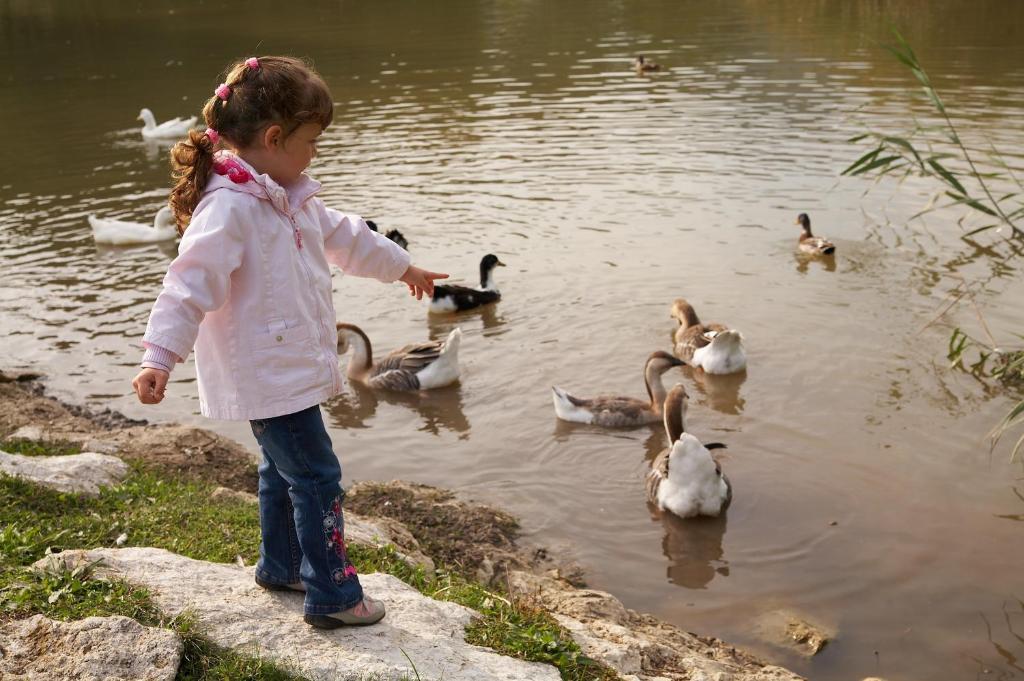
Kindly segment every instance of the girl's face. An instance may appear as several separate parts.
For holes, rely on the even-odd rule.
[[[303,124],[287,137],[281,137],[272,155],[274,167],[269,174],[277,182],[283,186],[290,184],[298,179],[317,154],[317,142],[323,131],[322,127],[317,123],[312,123]]]
[[[283,128],[277,124],[271,125],[262,132],[256,143],[249,147],[238,150],[239,155],[252,165],[258,172],[267,174],[280,185],[287,186],[295,182],[317,154],[317,141],[324,129],[317,123],[304,123],[286,137]]]

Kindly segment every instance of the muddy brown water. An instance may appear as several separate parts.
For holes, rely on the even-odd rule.
[[[494,309],[453,319],[433,319],[399,287],[337,276],[335,300],[340,318],[361,325],[381,351],[463,327],[461,385],[426,398],[381,396],[353,389],[324,407],[347,480],[400,478],[448,487],[522,517],[527,536],[585,565],[592,584],[684,628],[739,643],[815,679],[1023,678],[1024,471],[984,446],[983,436],[1015,398],[946,368],[943,353],[952,323],[982,333],[969,307],[927,329],[958,275],[987,282],[977,300],[1002,343],[1024,327],[1018,262],[1004,265],[956,238],[958,213],[942,214],[910,229],[902,223],[928,199],[926,184],[876,188],[837,175],[860,152],[844,142],[865,121],[888,130],[905,130],[911,113],[926,114],[908,74],[879,45],[891,20],[901,26],[964,124],[1016,157],[1024,142],[1024,5],[999,0],[922,2],[486,2],[267,3],[76,2],[0,0],[0,116],[5,132],[0,183],[0,362],[44,370],[58,395],[156,420],[199,423],[192,364],[179,368],[162,407],[147,410],[127,394],[148,310],[174,247],[96,248],[85,221],[88,214],[148,221],[167,193],[166,146],[142,142],[134,116],[146,105],[161,119],[196,112],[228,58],[279,52],[311,56],[333,89],[339,107],[312,171],[329,203],[405,232],[415,261],[471,282],[482,254],[496,252],[509,266],[498,272],[504,300]],[[642,499],[644,467],[665,443],[657,428],[610,432],[556,422],[547,389],[553,382],[580,394],[612,391],[642,395],[641,364],[652,350],[670,348],[669,303],[682,294],[705,316],[743,330],[751,361],[747,376],[713,382],[674,371],[693,396],[689,428],[703,438],[724,441],[736,500],[721,520],[682,522],[653,518]],[[809,663],[757,637],[756,620],[781,607],[838,627],[838,639]],[[795,215],[803,210],[839,247],[834,263],[807,262],[794,255]],[[636,77],[630,60],[641,52],[667,67],[655,77]],[[252,446],[246,425],[218,422],[206,425]]]

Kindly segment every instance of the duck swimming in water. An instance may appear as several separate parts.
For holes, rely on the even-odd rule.
[[[728,374],[744,370],[747,365],[747,359],[740,332],[719,323],[702,323],[691,304],[683,298],[675,299],[670,314],[679,321],[679,326],[674,334],[674,353],[692,366],[702,368],[705,372],[713,374]]]
[[[141,130],[143,137],[147,139],[176,138],[184,137],[197,122],[196,116],[185,119],[179,117],[157,124],[154,115],[150,109],[143,108],[136,119],[144,121],[144,126]]]
[[[434,286],[434,291],[429,308],[430,312],[438,313],[467,311],[500,300],[501,296],[494,282],[493,275],[494,267],[505,266],[494,254],[486,254],[480,262],[480,279],[481,285],[479,289],[456,285],[447,284]]]
[[[87,218],[93,234],[94,240],[97,244],[121,246],[136,244],[153,243],[171,240],[178,236],[176,222],[170,207],[164,206],[156,213],[153,224],[149,225],[118,220],[102,219],[91,215]]]
[[[659,71],[662,67],[655,62],[649,61],[642,55],[635,56],[634,65],[634,69],[640,74]]]
[[[458,352],[461,336],[461,329],[455,327],[444,341],[434,341],[407,345],[388,354],[378,362],[373,361],[372,348],[369,338],[358,326],[337,322],[339,355],[343,355],[351,348],[354,354],[349,363],[347,373],[348,379],[362,383],[374,389],[402,391],[428,390],[453,384],[459,377]]]
[[[796,223],[802,227],[802,232],[798,244],[798,250],[804,253],[815,255],[832,255],[835,251],[835,245],[831,242],[821,237],[814,236],[811,231],[811,223],[809,217],[806,213],[801,213],[797,218]]]
[[[387,231],[384,235],[405,250],[408,251],[408,241],[400,231],[396,229],[392,229]],[[371,220],[365,220],[368,227],[373,231],[380,233],[377,224]]]
[[[725,447],[719,443],[709,443],[705,446],[693,435],[685,432],[685,420],[688,398],[683,384],[678,384],[669,392],[664,405],[664,422],[670,445],[655,458],[645,480],[646,493],[648,502],[681,518],[686,518],[700,515],[717,516],[728,507],[732,498],[732,488],[719,463],[712,457],[710,450]]]
[[[661,419],[661,414],[666,393],[661,376],[670,369],[685,364],[682,360],[661,351],[656,351],[649,356],[644,365],[644,380],[650,400],[618,396],[601,396],[589,399],[578,398],[557,387],[552,386],[552,397],[557,418],[567,421],[609,427],[633,427],[655,422]]]

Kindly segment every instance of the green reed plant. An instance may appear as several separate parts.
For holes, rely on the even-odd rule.
[[[1011,240],[1024,242],[1024,185],[1001,153],[989,141],[983,150],[973,149],[965,142],[953,118],[914,51],[897,29],[893,28],[896,44],[883,46],[913,73],[938,116],[939,125],[925,125],[915,118],[913,131],[903,136],[870,130],[847,140],[855,144],[868,143],[870,148],[844,170],[842,175],[880,179],[888,177],[902,181],[911,175],[936,180],[943,189],[930,204],[911,218],[915,219],[936,210],[961,206],[967,209],[966,215],[982,215],[984,225],[967,230],[961,237],[966,239],[993,229]],[[988,342],[974,338],[958,327],[951,333],[947,354],[952,367],[965,370],[980,378],[994,378],[1007,385],[1024,385],[1024,348],[1004,348],[995,341],[974,301],[969,285],[961,279],[958,294],[944,312],[965,297],[969,298],[988,337]],[[1020,400],[988,434],[993,449],[1005,434],[1024,423],[1024,400]],[[1012,448],[1011,461],[1024,449],[1024,433]],[[972,362],[965,364],[968,352],[974,353]],[[948,201],[940,205],[937,199],[944,196]],[[1011,249],[1011,256],[1021,253],[1019,249]]]
[[[937,180],[943,187],[943,195],[951,201],[940,205],[935,200],[911,219],[939,209],[964,206],[987,217],[986,224],[970,230],[962,236],[969,237],[992,229],[1007,228],[1011,236],[1018,239],[1024,238],[1024,229],[1020,226],[1024,221],[1024,186],[1005,159],[991,143],[986,150],[971,149],[964,141],[945,104],[912,48],[897,30],[892,29],[898,44],[883,46],[913,73],[938,115],[939,125],[925,125],[916,119],[914,130],[903,136],[870,130],[849,139],[850,143],[868,143],[870,148],[843,171],[842,175],[880,178],[893,177],[901,180],[912,175]]]

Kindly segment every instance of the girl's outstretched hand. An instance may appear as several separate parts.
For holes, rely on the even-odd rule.
[[[162,401],[164,397],[166,385],[169,377],[169,373],[160,369],[150,368],[143,368],[134,379],[132,383],[133,388],[140,401],[145,404],[156,404]]]
[[[434,280],[448,278],[449,274],[438,273],[429,271],[410,265],[406,271],[399,279],[407,285],[410,291],[410,295],[414,295],[419,301],[425,293],[432,298],[434,289]]]

